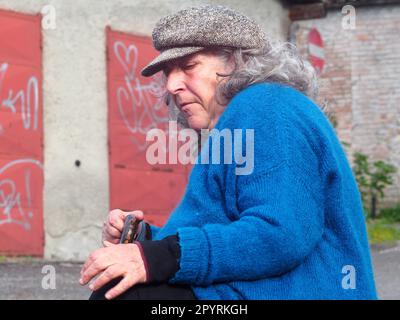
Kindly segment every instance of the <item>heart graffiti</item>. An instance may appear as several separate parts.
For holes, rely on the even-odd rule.
[[[114,42],[114,55],[124,71],[124,84],[117,88],[116,96],[119,113],[124,124],[129,131],[133,134],[139,134],[145,136],[150,129],[159,128],[167,131],[167,126],[169,118],[167,110],[163,106],[163,102],[161,98],[163,90],[160,77],[153,77],[150,83],[144,85],[136,75],[139,55],[137,47],[133,44],[127,46],[121,41]],[[132,134],[131,140],[141,151],[147,148],[147,143],[138,140]]]

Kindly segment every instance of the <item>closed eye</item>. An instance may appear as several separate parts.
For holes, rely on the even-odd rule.
[[[189,64],[186,64],[179,66],[180,69],[184,71],[192,70],[197,64],[198,63],[193,63]],[[164,67],[163,71],[165,76],[168,77],[169,74],[173,68],[174,67]]]
[[[194,68],[197,64],[198,63],[187,63],[189,64],[185,64],[181,66],[182,70],[190,70]]]

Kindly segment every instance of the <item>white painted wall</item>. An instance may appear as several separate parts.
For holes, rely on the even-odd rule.
[[[56,30],[43,30],[43,106],[44,128],[44,169],[45,184],[44,195],[45,255],[46,259],[82,261],[86,259],[90,251],[100,246],[102,220],[108,215],[109,193],[107,134],[107,98],[105,44],[105,28],[108,24],[112,29],[136,34],[150,36],[155,23],[163,16],[192,5],[210,3],[227,5],[244,13],[258,21],[272,38],[286,39],[289,26],[288,14],[276,0],[250,0],[246,1],[234,0],[214,1],[160,0],[156,1],[132,0],[0,0],[0,9],[7,9],[23,13],[38,14],[45,5],[52,5],[56,10]],[[75,166],[75,160],[81,160],[80,168]]]

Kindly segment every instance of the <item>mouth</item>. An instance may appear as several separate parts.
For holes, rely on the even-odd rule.
[[[188,102],[190,103],[184,103],[180,105],[180,108],[183,113],[188,117],[192,115],[190,111],[190,110],[189,106],[194,103],[192,102]]]

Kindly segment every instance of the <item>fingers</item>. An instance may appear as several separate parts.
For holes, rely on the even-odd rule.
[[[144,216],[144,215],[143,211],[139,210],[133,210],[135,211],[127,212],[127,215],[132,214],[130,215],[134,215],[138,220],[143,220]]]
[[[89,266],[93,263],[96,258],[96,252],[99,250],[97,250],[91,254],[90,255],[84,264],[82,268],[80,274],[81,272],[81,279],[82,281],[82,276],[86,271]]]
[[[122,265],[111,265],[88,287],[93,291],[95,291],[99,289],[106,284],[112,280],[125,274],[125,270],[120,266]]]
[[[121,294],[137,283],[144,283],[146,280],[146,270],[139,250],[137,244],[122,244],[115,245],[108,241],[104,241],[105,248],[98,249],[89,256],[82,269],[81,274],[80,284],[84,285],[91,281],[95,276],[100,275],[90,286],[90,289],[95,290],[101,287],[106,283],[117,277],[123,276],[124,278],[118,285],[111,289],[108,293],[107,299],[112,299]]]
[[[127,215],[131,215],[135,216],[138,220],[143,220],[144,216],[144,215],[143,211],[139,210],[129,211],[123,211],[119,209],[115,209],[110,212],[108,220],[109,224],[115,228],[120,232],[122,232],[124,224],[125,219]]]
[[[123,213],[123,211],[118,209],[116,209],[111,211],[108,217],[108,226],[111,227],[109,226],[113,227],[120,232],[122,232],[124,224],[125,216]]]
[[[118,244],[120,240],[121,239],[117,238],[110,237],[110,235],[104,231],[103,230],[102,243],[105,248],[104,241],[106,241],[114,244]]]
[[[81,271],[81,277],[80,281],[79,281],[81,285],[85,285],[94,277],[100,272],[107,268],[109,264],[105,263],[103,258],[104,254],[104,250],[107,250],[107,248],[103,248],[98,250],[97,250],[89,256],[88,260],[85,263]]]
[[[98,265],[94,263],[87,269],[87,271],[83,273],[81,277],[80,282],[81,285],[85,285],[91,281],[94,277],[102,271],[106,269],[107,265]]]
[[[135,278],[132,274],[127,274],[118,284],[107,292],[105,296],[107,300],[113,299],[118,296],[120,295],[129,289],[136,283]]]
[[[105,230],[106,234],[106,238],[107,240],[112,238],[119,239],[121,236],[121,231],[120,231],[113,226],[109,224],[110,225],[107,225]]]

